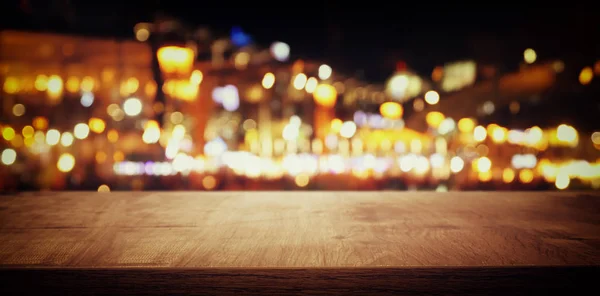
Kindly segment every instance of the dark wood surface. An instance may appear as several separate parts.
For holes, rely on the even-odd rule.
[[[532,294],[553,291],[573,291],[592,286],[599,275],[600,257],[600,192],[567,193],[477,192],[430,193],[424,192],[122,192],[116,193],[50,192],[0,196],[0,293],[19,287],[22,292],[51,291],[61,294],[128,293],[182,294],[273,293],[309,294],[358,292],[362,294],[377,293],[440,294]]]

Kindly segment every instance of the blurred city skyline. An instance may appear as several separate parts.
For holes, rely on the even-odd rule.
[[[235,190],[246,189],[431,189],[440,190],[505,189],[600,189],[600,103],[598,27],[593,25],[592,10],[585,7],[569,8],[498,7],[470,11],[455,7],[397,7],[369,2],[369,7],[358,8],[335,2],[310,3],[275,10],[282,4],[258,7],[232,3],[195,5],[161,1],[94,2],[21,0],[3,2],[2,30],[0,34],[1,146],[0,189],[87,189],[108,190],[175,189]]]

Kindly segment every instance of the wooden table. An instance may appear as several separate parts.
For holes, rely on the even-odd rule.
[[[414,294],[506,295],[563,292],[572,293],[584,288],[595,287],[600,275],[600,193],[451,192],[447,193],[409,192],[138,192],[99,193],[78,192],[50,192],[0,196],[0,294],[5,295],[13,288],[22,293],[91,294],[95,293],[213,294],[325,294],[355,292],[360,295],[393,293]]]

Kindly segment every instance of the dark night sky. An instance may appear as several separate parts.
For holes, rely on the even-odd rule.
[[[551,7],[547,6],[549,1],[517,2],[512,7],[483,2],[475,6],[452,7],[449,3],[394,1],[251,1],[168,1],[152,0],[142,1],[16,0],[2,2],[3,26],[10,28],[19,28],[133,38],[132,27],[137,22],[151,20],[154,12],[160,10],[179,18],[192,25],[206,25],[225,34],[233,25],[239,25],[257,41],[267,47],[271,41],[279,40],[289,43],[294,56],[321,59],[348,73],[364,69],[367,79],[382,80],[392,72],[396,61],[403,60],[412,68],[424,74],[429,73],[434,66],[462,58],[474,58],[479,61],[499,63],[516,67],[522,58],[522,51],[529,46],[537,50],[539,59],[560,58],[577,63],[590,63],[600,57],[600,25],[596,22],[592,3]],[[23,2],[29,2],[30,14],[23,13]]]

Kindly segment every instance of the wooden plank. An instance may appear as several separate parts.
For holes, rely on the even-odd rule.
[[[469,295],[482,294],[526,294],[556,291],[573,292],[592,286],[600,268],[600,192],[538,193],[510,192],[459,192],[440,193],[418,192],[139,192],[94,193],[82,192],[48,192],[1,196],[0,204],[0,291],[15,288],[16,283],[27,282],[21,289],[25,294],[50,290],[57,294],[118,293],[137,293],[176,294],[180,293],[219,294],[235,293],[256,294],[272,293],[315,294],[357,292],[361,294],[432,293]]]
[[[167,193],[41,193],[6,196],[0,199],[0,265],[103,267],[147,266],[162,267],[297,267],[454,266],[553,265],[587,265],[600,263],[600,201],[598,193],[445,193],[347,192],[236,192],[208,193],[185,192]]]

